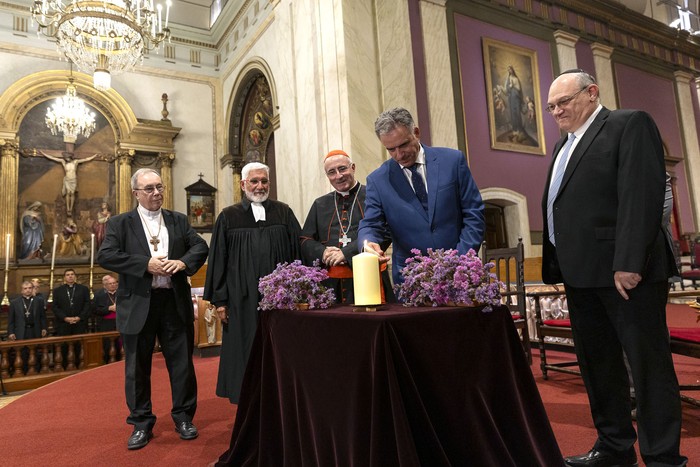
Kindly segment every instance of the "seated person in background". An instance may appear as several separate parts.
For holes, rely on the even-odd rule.
[[[316,259],[328,268],[330,279],[324,281],[324,285],[334,289],[337,303],[353,303],[353,284],[352,257],[359,253],[357,245],[357,232],[360,221],[364,216],[364,208],[366,189],[355,178],[355,165],[348,154],[341,150],[332,150],[324,158],[324,172],[335,190],[316,199],[310,209],[301,234],[301,243],[302,257],[305,264],[312,265]],[[382,265],[383,300],[392,303],[395,299],[386,267]],[[391,244],[390,240],[385,240],[380,246],[384,250]]]

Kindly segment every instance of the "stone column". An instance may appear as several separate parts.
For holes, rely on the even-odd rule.
[[[116,212],[121,213],[131,210],[134,204],[131,186],[132,166],[135,153],[133,149],[126,150],[122,149],[117,151],[117,159],[115,168],[117,173],[116,176],[117,180],[116,207]]]
[[[162,182],[165,187],[165,191],[163,195],[163,203],[162,207],[166,209],[172,210],[174,205],[173,196],[174,197],[172,171],[172,162],[175,158],[175,153],[159,153],[158,157],[159,167]]]
[[[561,30],[557,30],[553,34],[555,40],[559,65],[559,71],[561,72],[570,69],[578,68],[575,46],[579,39],[579,37],[573,34]]]
[[[433,146],[456,147],[458,146],[454,99],[451,65],[449,50],[449,42],[447,31],[446,0],[421,0],[420,4],[428,98],[430,120],[431,140]]]
[[[595,70],[591,72],[595,77],[599,87],[600,100],[601,104],[611,110],[618,109],[615,82],[614,80],[611,56],[614,50],[613,48],[599,43],[592,43],[591,47],[594,62]]]
[[[700,98],[700,77],[694,77],[689,73],[682,71],[674,72],[678,109],[685,152],[684,156],[689,192],[695,225],[691,226],[683,225],[684,232],[697,232],[700,228],[700,144],[698,138],[698,123],[695,118],[691,91],[692,81],[698,98]]]
[[[7,234],[11,234],[10,255],[11,259],[15,257],[15,245],[17,245],[18,219],[17,209],[18,197],[18,157],[19,143],[18,139],[13,140],[5,139],[0,139],[0,175],[2,178],[2,183],[0,183],[0,222],[2,237],[2,241],[0,244],[3,249],[0,256],[5,257],[5,239]]]

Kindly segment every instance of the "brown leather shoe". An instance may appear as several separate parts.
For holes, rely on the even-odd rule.
[[[564,459],[567,466],[574,467],[635,467],[638,466],[636,454],[632,449],[626,454],[622,455],[605,453],[593,448],[587,453],[582,455],[567,457]]]

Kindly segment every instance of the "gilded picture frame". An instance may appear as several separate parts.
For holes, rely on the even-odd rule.
[[[483,37],[482,42],[491,148],[494,149],[540,155],[546,154],[542,116],[543,108],[540,95],[540,86],[536,51],[523,47],[489,38]]]

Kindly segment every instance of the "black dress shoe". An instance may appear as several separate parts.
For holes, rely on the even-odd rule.
[[[134,450],[142,448],[146,446],[149,442],[153,435],[152,431],[148,430],[137,429],[133,431],[130,437],[129,437],[127,446],[129,450]]]
[[[192,422],[187,421],[183,421],[175,424],[175,431],[179,433],[181,439],[186,440],[190,440],[194,439],[198,437],[198,431]]]
[[[567,457],[564,459],[567,466],[576,467],[637,467],[637,459],[635,451],[631,450],[626,454],[622,455],[605,453],[597,450],[594,448],[587,453],[582,455]]]

